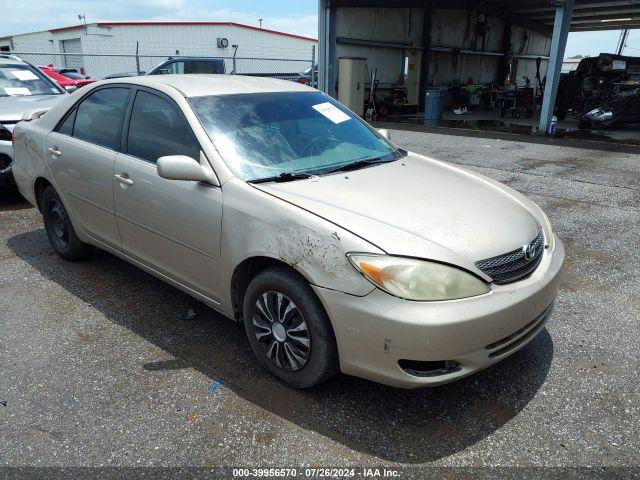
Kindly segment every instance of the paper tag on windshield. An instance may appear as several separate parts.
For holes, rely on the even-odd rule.
[[[31,95],[31,91],[28,88],[24,87],[4,87],[4,90],[7,95],[12,96]]]
[[[336,124],[343,122],[350,119],[350,117],[330,103],[326,102],[321,104],[314,105],[313,108],[321,114]]]
[[[28,70],[14,70],[10,72],[12,73],[11,74],[18,79],[24,81],[33,80],[37,80],[38,78],[34,73]]]

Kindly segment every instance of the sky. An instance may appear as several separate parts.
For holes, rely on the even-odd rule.
[[[317,0],[181,0],[9,0],[0,0],[0,11],[4,11],[3,20],[0,24],[0,36],[30,32],[71,25],[78,24],[78,14],[85,14],[87,23],[102,21],[128,21],[132,20],[161,21],[177,20],[190,21],[232,21],[258,26],[258,19],[263,18],[262,27],[313,37],[317,37]]]
[[[0,0],[0,11],[5,12],[0,28],[0,36],[37,31],[80,23],[77,14],[85,14],[87,22],[106,21],[146,20],[152,21],[189,20],[232,21],[257,26],[259,17],[263,19],[263,27],[311,37],[317,37],[317,0],[239,0],[232,2],[224,0],[41,0]],[[570,34],[565,56],[582,55],[594,56],[601,52],[611,52],[615,50],[620,33],[619,31],[603,32],[583,32]],[[624,54],[640,56],[640,30],[632,30]]]
[[[577,32],[570,33],[565,52],[565,57],[577,55],[596,56],[600,53],[611,53],[615,51],[621,33],[618,29],[617,31]],[[634,56],[640,56],[640,30],[636,29],[630,31],[626,44],[627,46],[623,52],[625,55]]]

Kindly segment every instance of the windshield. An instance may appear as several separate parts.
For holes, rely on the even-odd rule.
[[[376,162],[391,161],[405,155],[404,151],[395,147],[371,127],[335,100],[319,92],[280,92],[196,97],[189,98],[190,104],[222,157],[237,175],[247,181],[269,178],[289,174],[324,174],[346,165],[367,161]]]
[[[57,95],[62,93],[50,80],[37,70],[27,65],[0,65],[0,96],[50,95]]]

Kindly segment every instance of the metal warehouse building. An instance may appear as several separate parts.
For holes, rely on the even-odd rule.
[[[82,69],[96,79],[117,72],[142,70],[148,71],[170,55],[195,55],[224,57],[228,72],[245,73],[266,73],[299,72],[311,66],[317,39],[231,22],[100,22],[16,35],[0,38],[0,51],[12,52],[36,64]]]
[[[363,110],[362,88],[359,96],[350,92],[364,82],[369,85],[372,71],[376,71],[380,90],[406,89],[406,104],[418,112],[424,111],[427,90],[443,87],[469,92],[469,98],[478,98],[474,91],[479,91],[492,102],[494,96],[519,98],[525,90],[530,91],[528,116],[535,116],[540,105],[539,129],[545,131],[551,121],[567,38],[569,31],[596,31],[640,28],[640,2],[636,0],[484,0],[319,0],[319,88],[336,97],[354,99],[358,111]],[[603,51],[614,46],[602,45]]]

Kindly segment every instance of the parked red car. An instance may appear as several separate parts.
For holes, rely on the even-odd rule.
[[[50,66],[40,66],[39,69],[59,85],[69,92],[74,91],[79,88],[95,81],[92,79],[83,75],[72,69],[61,69]]]

